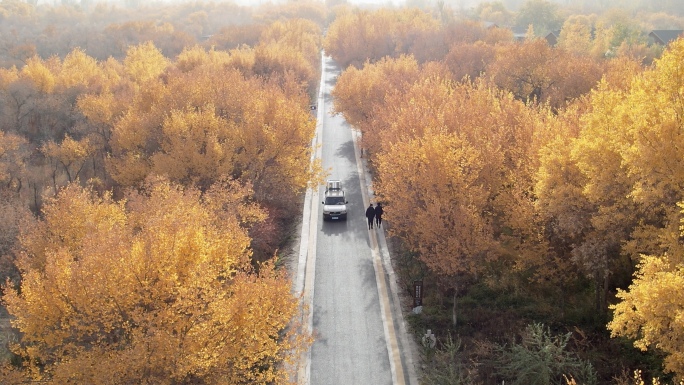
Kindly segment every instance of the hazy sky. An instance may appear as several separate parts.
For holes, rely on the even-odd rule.
[[[597,9],[615,8],[628,9],[645,7],[653,11],[657,11],[661,8],[670,10],[676,9],[680,15],[684,9],[684,0],[660,0],[656,1],[650,0],[547,0],[562,6],[571,6],[576,9],[587,9],[595,13]],[[511,11],[515,11],[528,0],[441,0],[445,4],[455,10],[467,10],[476,7],[479,3],[499,1]],[[359,5],[365,5],[372,4],[377,6],[386,5],[400,6],[408,4],[412,5],[435,6],[440,0],[347,0],[350,4]],[[124,4],[128,0],[38,0],[38,4],[46,4],[57,5],[63,3],[79,4],[86,1],[91,4],[99,2]],[[258,5],[272,3],[283,3],[290,0],[232,0],[232,2],[245,6]],[[197,0],[151,0],[155,2],[164,2],[171,3],[188,2]],[[136,0],[141,4],[145,4],[147,0]],[[229,0],[198,0],[202,1],[231,1]],[[318,0],[323,2],[326,0]]]

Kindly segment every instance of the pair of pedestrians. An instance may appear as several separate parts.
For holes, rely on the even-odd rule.
[[[380,203],[374,208],[372,202],[366,210],[366,215],[368,222],[369,229],[373,229],[374,222],[378,227],[382,224],[382,219],[383,209]]]

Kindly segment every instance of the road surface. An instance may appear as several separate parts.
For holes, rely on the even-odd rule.
[[[342,116],[331,114],[332,102],[330,94],[340,70],[330,58],[323,57],[322,74],[317,112],[317,136],[313,143],[330,179],[341,180],[348,202],[348,221],[322,221],[323,186],[308,192],[305,204],[297,287],[311,310],[309,324],[316,340],[304,361],[298,376],[299,383],[309,385],[344,385],[357,384],[390,385],[417,384],[403,324],[398,305],[389,258],[383,231],[378,229],[368,230],[365,210],[369,202],[375,203],[371,190],[370,181],[359,152],[355,145],[357,133],[351,129]]]

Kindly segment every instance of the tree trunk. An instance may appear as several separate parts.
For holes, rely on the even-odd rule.
[[[34,202],[34,206],[35,212],[39,212],[40,211],[39,200],[38,188],[37,183],[33,183],[33,188]]]
[[[452,326],[455,328],[457,325],[457,297],[458,291],[456,287],[454,289],[453,299],[452,316]]]
[[[599,273],[598,275],[598,272],[595,276],[595,309],[598,313],[599,312],[601,311],[600,306],[601,308],[601,301],[600,299],[602,290],[601,289],[601,285],[602,281]]]
[[[602,291],[601,314],[606,314],[606,313],[608,309],[608,304],[607,300],[609,287],[610,279],[610,275],[605,273]]]

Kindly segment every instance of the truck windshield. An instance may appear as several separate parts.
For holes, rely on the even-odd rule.
[[[325,200],[325,204],[328,205],[341,205],[345,203],[344,198],[345,197],[326,197]]]

